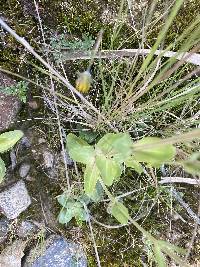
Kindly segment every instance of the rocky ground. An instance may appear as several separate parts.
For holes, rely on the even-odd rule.
[[[0,186],[0,244],[2,251],[0,255],[0,267],[40,267],[46,266],[50,267],[87,266],[87,260],[83,249],[81,245],[63,237],[62,233],[58,227],[57,218],[58,211],[55,206],[51,193],[51,189],[58,195],[60,189],[58,185],[59,177],[59,170],[62,164],[62,159],[61,154],[52,150],[47,143],[45,136],[40,135],[33,129],[24,127],[22,122],[17,128],[23,128],[24,136],[15,148],[10,151],[5,157],[7,168],[7,173],[3,182]],[[0,133],[5,131],[14,129],[15,123],[19,119],[20,109],[22,104],[18,98],[14,96],[6,95],[0,92]],[[14,80],[4,74],[0,73],[0,86],[9,86],[15,84]],[[30,109],[36,107],[29,105]]]

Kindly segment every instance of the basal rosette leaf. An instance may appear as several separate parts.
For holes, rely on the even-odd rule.
[[[157,167],[166,162],[171,161],[173,160],[176,152],[176,150],[174,146],[169,144],[161,144],[157,145],[157,143],[162,141],[162,139],[155,137],[146,137],[133,144],[133,155],[135,160],[139,162],[143,162],[147,163],[152,166]],[[146,147],[145,149],[145,145],[147,145]]]
[[[110,186],[113,184],[114,180],[120,177],[122,171],[121,169],[121,165],[113,159],[110,159],[106,157],[102,154],[97,156],[96,155],[95,161],[98,168],[100,172],[102,179],[105,184],[105,185]]]
[[[93,161],[86,165],[86,168],[84,174],[84,188],[85,192],[88,196],[92,196],[94,193],[96,189],[96,184],[100,177],[100,172],[97,166],[96,165],[95,161]]]
[[[90,163],[94,158],[95,154],[95,150],[94,150],[93,146],[91,146],[86,142],[80,138],[75,135],[70,133],[67,137],[67,146],[70,157],[74,160],[78,162],[80,162],[86,164]]]
[[[15,131],[11,131],[0,134],[0,153],[3,153],[7,151],[13,147],[22,137],[23,136],[23,132],[19,130],[13,130]]]
[[[143,168],[141,164],[137,161],[135,160],[133,156],[132,156],[128,158],[125,162],[126,167],[129,167],[133,169],[140,174],[143,172]]]
[[[60,212],[58,216],[58,219],[59,223],[64,224],[68,224],[66,223],[70,222],[73,217],[73,213],[72,210],[63,208]]]
[[[99,141],[96,146],[98,148],[102,151],[104,155],[112,157],[117,161],[121,163],[125,161],[130,155],[132,150],[132,145],[133,143],[131,138],[129,134],[125,133],[119,133],[115,134],[113,133],[109,133],[105,135],[99,140]]]

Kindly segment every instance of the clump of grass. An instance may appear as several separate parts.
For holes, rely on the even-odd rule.
[[[193,124],[194,120],[184,116],[189,112],[184,104],[186,99],[190,99],[191,104],[197,111],[199,89],[198,85],[199,79],[196,75],[199,70],[195,66],[185,62],[189,57],[190,54],[183,54],[182,52],[191,51],[191,54],[199,49],[194,47],[198,42],[199,20],[198,18],[172,43],[166,45],[155,59],[154,54],[157,50],[164,43],[164,39],[177,12],[177,9],[167,21],[165,25],[158,35],[159,37],[153,49],[149,50],[149,54],[144,61],[143,50],[139,50],[132,53],[131,59],[123,56],[123,50],[117,59],[109,59],[115,56],[115,52],[109,51],[108,59],[104,59],[100,59],[94,63],[93,75],[94,79],[93,86],[89,99],[100,112],[104,116],[99,116],[99,112],[94,112],[94,108],[72,104],[72,98],[62,101],[60,112],[65,109],[70,110],[68,120],[73,117],[76,122],[84,124],[93,129],[107,131],[112,124],[111,129],[117,131],[127,131],[135,132],[140,135],[139,132],[154,134],[162,132],[168,132],[168,128],[174,125],[174,121],[183,127],[187,121],[187,127]],[[111,38],[111,43],[110,47],[113,48],[115,41],[123,28],[124,21],[119,19],[114,28],[114,32]],[[169,59],[162,59],[166,52],[175,47],[180,47]],[[144,27],[141,31],[149,32],[147,27]],[[178,120],[178,114],[182,114],[181,120]],[[175,58],[183,58],[178,63]],[[143,40],[137,40],[142,45]],[[120,46],[124,46],[123,41]],[[80,53],[78,59],[82,57]],[[160,118],[165,118],[161,122]],[[69,55],[68,60],[71,60]],[[84,54],[82,50],[83,58]]]

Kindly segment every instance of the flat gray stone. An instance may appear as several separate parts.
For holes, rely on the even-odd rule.
[[[80,245],[70,241],[60,236],[52,236],[47,240],[46,249],[43,254],[38,257],[36,257],[36,259],[30,263],[26,262],[24,266],[25,267],[87,267],[87,260],[82,248]],[[33,255],[36,254],[34,248],[33,250]],[[30,259],[32,258],[30,254]]]
[[[0,209],[3,214],[9,219],[14,219],[18,217],[24,210],[26,210],[31,203],[31,200],[27,190],[24,182],[23,181],[19,181],[6,190],[0,193]]]

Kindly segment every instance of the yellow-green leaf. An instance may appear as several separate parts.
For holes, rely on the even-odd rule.
[[[86,164],[90,163],[94,158],[95,152],[93,146],[91,146],[86,142],[80,138],[73,134],[68,134],[67,139],[67,146],[70,157],[74,160],[78,162],[80,162]]]
[[[112,202],[109,208],[110,213],[122,224],[126,224],[128,223],[129,215],[128,209],[120,202],[114,202],[113,204]]]
[[[185,170],[189,173],[193,174],[194,175],[200,175],[200,154],[198,151],[197,153],[193,153],[189,158],[188,160],[182,161],[180,162],[183,166]]]
[[[120,177],[121,173],[121,167],[119,163],[112,159],[107,158],[102,154],[103,155],[99,155],[95,157],[96,164],[99,170],[103,181],[107,186],[111,186],[113,184],[114,180]]]
[[[137,172],[140,174],[143,172],[143,168],[141,164],[133,159],[135,158],[131,156],[132,157],[130,157],[125,161],[125,165],[128,167],[132,168]]]
[[[117,161],[121,163],[125,161],[130,155],[132,150],[132,140],[129,134],[125,133],[116,133],[118,134],[111,133],[107,133],[109,134],[105,134],[99,141],[96,146],[98,148],[102,151],[105,156],[111,156]]]
[[[189,161],[189,160],[187,161],[183,161],[182,164],[186,172],[190,173],[194,175],[200,175],[200,162],[199,160],[193,161]]]
[[[6,173],[6,169],[4,161],[0,158],[0,183],[1,183]]]
[[[133,144],[133,154],[136,161],[143,162],[150,164],[152,166],[158,167],[165,162],[173,160],[174,156],[175,156],[176,150],[174,146],[169,144],[164,144],[156,145],[156,143],[160,142],[162,139],[155,137],[146,137]],[[144,148],[145,143],[147,145],[151,144],[152,146],[150,147]],[[155,143],[155,146],[152,145]]]
[[[94,161],[86,165],[86,168],[84,174],[84,187],[85,193],[89,196],[93,195],[96,190],[96,184],[100,177],[100,173],[99,170],[96,165]]]
[[[0,135],[0,153],[6,152],[6,151],[10,149],[20,140],[23,135],[23,132],[19,130],[16,130],[12,131],[6,132]]]
[[[153,251],[154,249],[154,253],[155,259],[159,267],[167,267],[166,261],[165,257],[160,248],[158,245],[155,245]]]

